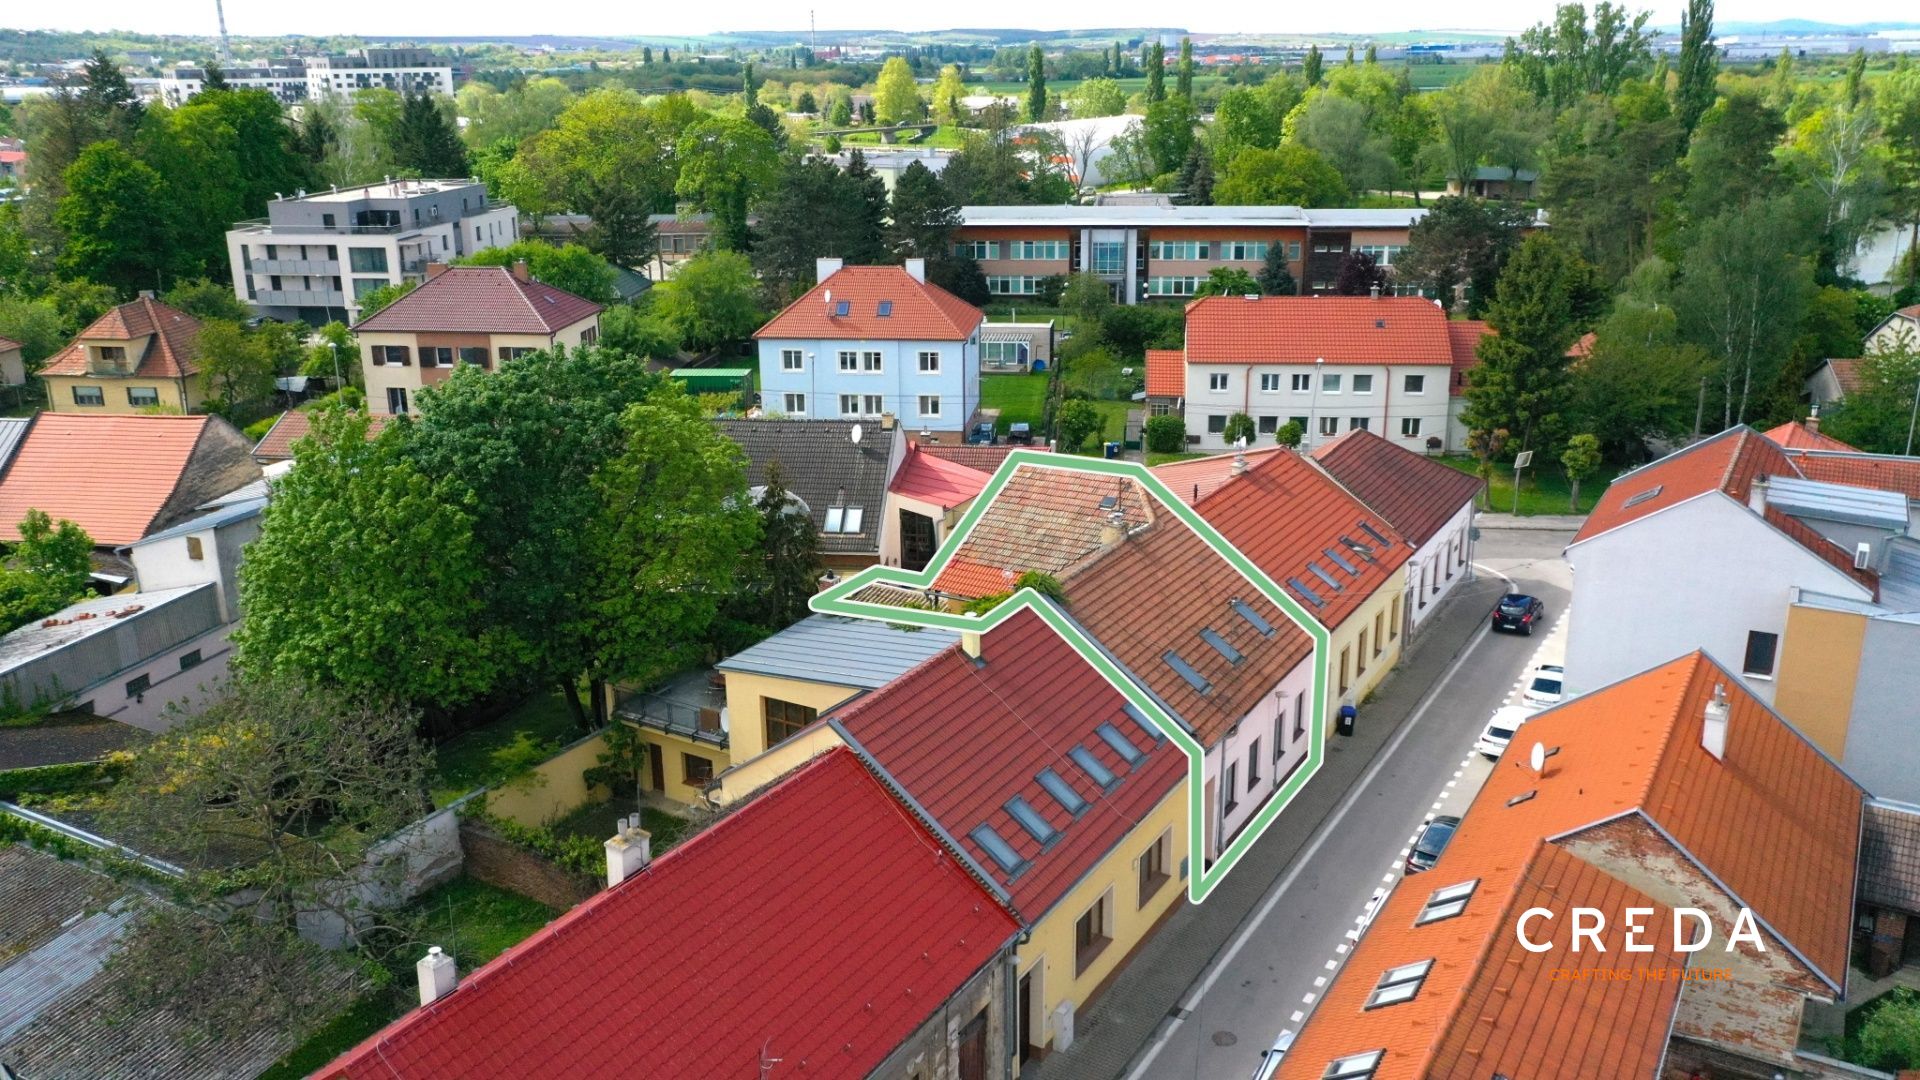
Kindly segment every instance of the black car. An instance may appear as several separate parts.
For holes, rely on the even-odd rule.
[[[974,425],[967,435],[966,441],[967,445],[994,445],[997,441],[994,425],[989,422],[982,422]]]
[[[1447,846],[1462,820],[1456,816],[1438,816],[1427,822],[1420,831],[1405,861],[1405,871],[1410,874],[1431,869]]]
[[[1009,444],[1024,445],[1031,445],[1035,442],[1030,424],[1026,422],[1017,422],[1010,425],[1006,440]]]
[[[1523,594],[1506,594],[1499,599],[1491,614],[1492,630],[1514,630],[1530,636],[1536,625],[1544,620],[1544,604],[1537,598]]]

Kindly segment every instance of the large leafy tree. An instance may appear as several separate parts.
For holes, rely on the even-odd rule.
[[[1146,145],[1157,174],[1172,173],[1181,167],[1194,143],[1198,115],[1190,98],[1175,95],[1149,104],[1143,123]]]
[[[768,464],[765,481],[754,504],[759,518],[758,549],[750,553],[733,600],[727,605],[720,645],[729,651],[796,623],[808,614],[809,604],[824,569],[819,557],[817,532],[807,511],[793,499],[785,483],[784,474],[777,459]]]
[[[1308,207],[1342,206],[1351,196],[1337,169],[1313,149],[1297,144],[1289,143],[1270,149],[1245,149],[1228,162],[1213,190],[1214,201],[1221,205],[1256,205],[1287,204]]]
[[[1818,231],[1806,200],[1790,194],[1730,208],[1693,228],[1675,296],[1684,338],[1709,350],[1719,361],[1723,426],[1745,422],[1752,399],[1768,387],[1787,358],[1813,292],[1813,272],[1807,255]]]
[[[1507,43],[1505,63],[1517,71],[1533,95],[1559,110],[1586,94],[1612,95],[1627,80],[1642,74],[1650,60],[1654,33],[1645,28],[1651,13],[1643,11],[1629,18],[1625,7],[1602,0],[1593,7],[1591,23],[1583,3],[1560,3],[1553,22],[1537,24]]]
[[[1268,246],[1268,252],[1257,279],[1260,293],[1267,296],[1298,295],[1298,284],[1291,272],[1286,256],[1285,244],[1273,243]]]
[[[65,273],[109,284],[129,296],[137,289],[160,287],[177,267],[175,240],[179,233],[166,183],[160,174],[117,141],[108,140],[86,147],[65,174],[67,193],[60,201],[53,219],[67,239],[58,263]]]
[[[1504,262],[1518,244],[1529,219],[1526,212],[1507,202],[1480,200],[1465,196],[1444,196],[1434,201],[1427,214],[1410,229],[1407,249],[1393,260],[1397,279],[1431,288],[1441,300],[1451,300],[1457,288],[1464,286],[1469,312],[1480,313],[1491,299]]]
[[[1678,125],[1668,111],[1664,95],[1649,93],[1644,100],[1622,94],[1617,103],[1645,107],[1623,110],[1615,103],[1589,99],[1564,116],[1543,180],[1542,198],[1549,211],[1555,233],[1568,239],[1611,280],[1620,279],[1652,251],[1665,206],[1676,194],[1674,164],[1685,142]]]
[[[1756,93],[1735,93],[1725,96],[1703,115],[1693,134],[1684,163],[1688,179],[1686,210],[1689,221],[1701,223],[1728,209],[1743,207],[1782,190],[1785,177],[1773,154],[1786,130],[1785,119]]]
[[[1117,115],[1125,111],[1126,95],[1117,82],[1108,77],[1097,77],[1082,81],[1066,94],[1066,103],[1070,115],[1077,119]]]
[[[934,260],[949,257],[952,252],[952,241],[963,220],[958,206],[939,177],[919,162],[913,162],[897,179],[891,201],[888,239],[893,251],[901,257],[920,257]]]
[[[404,445],[408,425],[398,422],[371,439],[366,414],[328,407],[313,413],[311,434],[297,446],[294,468],[280,479],[241,571],[241,597],[248,617],[235,633],[238,666],[244,671],[288,677],[354,695],[451,710],[491,691],[503,673],[501,651],[483,621],[482,575],[469,492],[448,477],[430,477],[409,459]]]
[[[0,633],[52,614],[90,595],[89,587],[93,541],[85,531],[71,521],[62,520],[55,524],[45,512],[32,508],[19,524],[20,540],[9,550],[0,566]]]
[[[848,202],[843,225],[848,231],[844,239],[845,258],[852,264],[878,264],[888,261],[886,227],[889,208],[889,196],[885,182],[869,164],[863,152],[857,147],[850,151],[848,163],[843,172],[842,198]]]
[[[1717,94],[1718,54],[1713,37],[1714,0],[1688,0],[1687,9],[1682,15],[1681,47],[1673,96],[1676,114],[1683,132],[1691,134],[1699,120],[1712,105]]]
[[[1541,232],[1528,237],[1507,262],[1486,317],[1494,332],[1482,337],[1477,350],[1481,363],[1470,373],[1464,421],[1469,429],[1480,432],[1509,431],[1515,450],[1543,450],[1555,437],[1571,398],[1568,350],[1581,333],[1602,296],[1591,268],[1572,249]]]
[[[1897,219],[1907,223],[1909,228],[1908,251],[1920,247],[1920,66],[1908,65],[1875,83],[1873,103],[1878,114],[1890,183],[1890,209]]]
[[[1861,361],[1860,386],[1821,414],[1821,430],[1865,451],[1892,454],[1911,454],[1915,446],[1914,403],[1920,390],[1920,353],[1910,348],[1874,351]]]
[[[653,313],[676,332],[687,347],[697,351],[717,348],[746,340],[763,320],[764,312],[759,301],[759,288],[749,259],[736,251],[706,251],[687,260],[672,277],[655,289]]]
[[[1073,184],[1055,167],[1036,168],[1036,162],[1055,162],[1065,155],[1063,148],[1046,146],[1048,133],[1031,129],[1017,134],[1004,110],[991,107],[986,113],[983,129],[969,133],[961,150],[952,156],[941,176],[956,201],[964,205],[1004,205],[1064,203],[1074,192]]]
[[[524,210],[536,214],[564,211],[588,214],[593,223],[585,238],[588,246],[617,265],[637,266],[652,254],[653,232],[647,215],[671,210],[674,176],[671,150],[678,136],[666,99],[654,108],[631,90],[599,89],[585,95],[568,106],[552,127],[525,141],[505,170],[505,193]]]
[[[958,64],[948,64],[942,68],[932,91],[932,108],[935,119],[944,124],[957,123],[966,117],[961,100],[966,94],[965,84]]]
[[[1049,100],[1046,78],[1046,65],[1044,52],[1037,42],[1030,46],[1028,57],[1028,91],[1025,104],[1027,119],[1036,122],[1047,119]]]
[[[511,245],[489,248],[457,261],[460,265],[509,266],[525,261],[528,265],[528,271],[535,280],[603,305],[610,305],[618,299],[615,289],[616,271],[607,260],[581,245],[572,243],[556,245],[535,241],[520,241]]]
[[[886,262],[884,206],[875,207],[869,184],[821,157],[793,158],[784,161],[762,208],[752,258],[771,301],[784,306],[815,283],[816,258],[838,257],[853,265]]]
[[[911,67],[904,57],[894,56],[887,59],[879,73],[873,97],[875,118],[882,124],[893,124],[918,120],[925,114],[925,103],[920,96]]]
[[[271,395],[278,361],[264,336],[249,331],[238,323],[215,319],[203,323],[197,339],[200,356],[200,375],[206,395],[225,407],[252,401]]]
[[[1351,191],[1383,190],[1392,186],[1395,169],[1389,139],[1371,130],[1367,107],[1360,101],[1332,93],[1313,94],[1298,120],[1297,137],[1301,143],[1318,152],[1333,165]]]
[[[1697,346],[1683,342],[1671,296],[1673,269],[1661,259],[1649,258],[1627,278],[1608,315],[1595,327],[1593,344],[1573,371],[1572,427],[1595,435],[1605,456],[1620,462],[1643,459],[1647,440],[1679,438],[1689,432],[1702,399],[1703,379],[1713,370],[1712,358]]]
[[[389,151],[396,167],[422,177],[464,177],[470,175],[470,163],[450,106],[444,107],[440,101],[427,94],[407,94],[402,101],[400,115],[389,133]]]
[[[778,150],[772,138],[759,126],[745,119],[712,116],[688,128],[680,137],[678,150],[679,174],[676,193],[712,215],[715,244],[728,250],[741,251],[748,249],[748,210],[751,201],[773,181],[778,163]]]
[[[169,305],[203,320],[218,319],[239,322],[246,320],[251,314],[250,310],[239,301],[231,284],[204,278],[181,282],[163,295],[162,299]]]

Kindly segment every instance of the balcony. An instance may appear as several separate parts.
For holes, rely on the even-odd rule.
[[[328,235],[332,236],[371,235],[390,235],[408,231],[416,227],[400,223],[389,225],[339,225],[331,227],[304,223],[288,224],[274,224],[268,218],[242,220],[231,227],[232,231],[264,236],[273,235]]]
[[[633,694],[621,700],[615,710],[616,715],[639,725],[725,749],[729,746],[728,721],[723,687],[713,669],[703,667],[683,674],[652,690]]]
[[[257,305],[275,307],[328,307],[344,309],[348,306],[343,292],[320,290],[258,290],[252,302]]]
[[[249,264],[250,273],[261,275],[312,276],[338,276],[341,272],[338,260],[318,259],[261,259],[255,258]]]

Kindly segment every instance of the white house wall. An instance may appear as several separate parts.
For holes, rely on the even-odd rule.
[[[1367,429],[1401,448],[1426,455],[1428,437],[1440,437],[1443,449],[1454,448],[1449,439],[1448,367],[1439,365],[1287,364],[1187,363],[1185,416],[1191,448],[1217,452],[1229,448],[1222,435],[1208,431],[1208,419],[1244,412],[1256,420],[1271,416],[1276,429],[1294,418],[1304,418],[1307,435],[1301,446],[1310,450],[1357,426],[1354,419],[1364,417]],[[1324,375],[1340,375],[1341,391],[1332,394],[1318,388]],[[1372,376],[1372,389],[1366,393],[1353,393],[1354,375]],[[1331,436],[1319,433],[1322,417],[1335,417],[1338,429]],[[1279,390],[1260,390],[1262,374],[1279,376]],[[1407,375],[1421,376],[1421,391],[1412,394],[1404,390]],[[1402,435],[1403,420],[1418,420],[1418,434]],[[1226,389],[1212,390],[1212,375],[1225,374]],[[1307,390],[1292,390],[1293,377],[1307,375]],[[1270,443],[1274,437],[1263,430],[1255,442]]]
[[[1416,630],[1431,616],[1458,585],[1469,577],[1473,555],[1472,527],[1474,504],[1469,499],[1456,513],[1445,526],[1417,550],[1407,566],[1408,589],[1415,593],[1408,608],[1408,624]]]
[[[1213,856],[1225,847],[1279,788],[1283,779],[1306,758],[1311,734],[1310,725],[1295,739],[1296,704],[1304,702],[1306,711],[1311,713],[1311,660],[1301,662],[1271,689],[1225,738],[1207,752],[1207,777],[1215,783],[1214,796],[1218,804],[1209,810],[1220,822]],[[1237,789],[1233,794],[1233,807],[1228,811],[1225,772],[1233,764]],[[1258,771],[1250,780],[1249,757],[1257,743]],[[1281,749],[1276,756],[1275,739],[1279,738]]]

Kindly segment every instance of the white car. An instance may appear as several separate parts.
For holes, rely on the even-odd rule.
[[[1283,1030],[1279,1034],[1274,1043],[1269,1049],[1262,1052],[1260,1064],[1253,1075],[1253,1080],[1270,1080],[1274,1076],[1295,1039],[1295,1032],[1291,1030]]]
[[[1498,759],[1507,747],[1517,731],[1535,711],[1526,707],[1509,705],[1497,709],[1482,734],[1476,742],[1474,750],[1490,758]]]
[[[1561,665],[1543,664],[1534,669],[1533,676],[1522,695],[1524,701],[1537,707],[1545,707],[1560,703],[1563,699],[1563,687],[1564,669]]]

